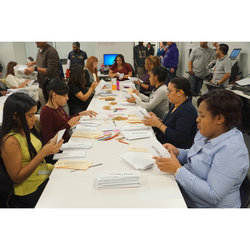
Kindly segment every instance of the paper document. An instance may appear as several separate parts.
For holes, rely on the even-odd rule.
[[[101,80],[100,82],[95,89],[95,93],[98,94],[100,94],[98,93],[102,90],[106,83],[104,80]]]
[[[67,129],[63,129],[61,130],[52,138],[51,142],[54,143],[58,143],[62,138],[66,130]]]
[[[69,142],[67,143],[62,144],[61,150],[68,149],[88,149],[92,147],[93,145],[94,144],[90,142],[86,142],[78,143]]]
[[[121,132],[124,137],[129,140],[140,139],[152,137],[152,132],[150,131],[123,131]]]
[[[140,173],[137,171],[133,171],[135,172],[128,172],[110,173],[104,174],[97,176],[96,181],[96,187],[97,189],[101,189],[120,188],[139,187],[141,186],[140,177]]]
[[[132,95],[136,100],[141,101],[141,99],[137,94],[133,93],[132,94]]]
[[[87,154],[83,151],[81,150],[68,150],[66,151],[66,150],[61,153],[55,154],[54,155],[53,160],[63,159],[70,158],[79,158],[87,156],[85,155]]]
[[[57,168],[61,168],[74,169],[85,170],[89,168],[91,165],[92,167],[92,162],[85,160],[81,160],[77,161],[73,160],[60,160],[56,162],[55,167]]]
[[[144,82],[140,79],[135,77],[129,77],[127,78],[133,82],[136,81],[140,80],[139,81],[143,83]]]
[[[152,140],[151,146],[154,156],[156,156],[166,158],[171,158],[171,156],[167,149],[156,139]]]
[[[89,120],[87,121],[81,120],[79,124],[80,125],[82,125],[92,127],[96,127],[101,125],[102,123],[103,125],[103,121],[99,121],[101,120],[97,121]]]
[[[121,158],[124,160],[134,168],[138,170],[145,170],[150,168],[153,167],[155,161],[156,160],[152,159],[152,155],[150,153],[140,152],[127,152],[123,154],[122,153]]]
[[[145,108],[140,107],[139,106],[137,110],[136,110],[139,115],[139,117],[143,119],[145,117],[151,117],[148,112],[147,112]]]
[[[80,132],[82,131],[77,132],[79,131],[75,131],[72,135],[72,137],[76,137],[85,138],[95,139],[101,136],[102,136],[102,132],[89,132],[85,131],[87,132],[84,131]]]
[[[241,86],[243,86],[250,85],[250,78],[246,78],[241,80],[236,81],[237,84]]]

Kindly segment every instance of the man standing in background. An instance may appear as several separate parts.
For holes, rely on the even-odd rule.
[[[168,47],[164,49],[163,57],[161,58],[161,62],[163,66],[167,68],[168,72],[168,74],[165,82],[166,86],[172,78],[176,76],[176,72],[178,64],[179,54],[178,47],[177,49],[176,43],[172,42],[167,42]]]
[[[215,50],[207,46],[207,42],[200,42],[200,47],[193,49],[190,56],[188,64],[189,71],[190,77],[189,75],[189,79],[191,86],[192,95],[194,96],[198,96],[202,87],[203,81],[207,74],[207,70],[206,68],[209,63],[213,60],[215,59]]]
[[[50,45],[46,42],[36,42],[36,44],[39,49],[37,55],[36,61],[34,61],[28,64],[28,68],[26,69],[25,70],[25,74],[28,75],[34,71],[38,71],[37,79],[39,83],[39,99],[41,106],[45,106],[46,102],[43,95],[42,89],[42,85],[44,82],[46,78],[59,78],[59,58],[58,53],[55,48]]]
[[[230,60],[227,55],[228,49],[229,51],[229,46],[226,44],[219,44],[216,49],[216,55],[217,59],[216,63],[212,80],[211,79],[210,83],[226,88],[228,86],[230,75],[231,77],[231,71],[232,65]]]
[[[85,61],[88,57],[87,58],[87,53],[84,51],[80,50],[80,43],[78,42],[73,42],[72,44],[72,48],[73,50],[68,54],[68,58],[70,61],[70,69],[72,65],[77,64],[82,65],[84,68],[85,62]]]
[[[138,77],[141,79],[145,71],[145,60],[147,56],[147,46],[146,48],[143,44],[143,42],[139,42],[139,44],[135,46],[134,45],[133,53],[134,65],[135,69],[138,74]]]

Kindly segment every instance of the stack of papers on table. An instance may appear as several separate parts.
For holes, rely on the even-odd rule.
[[[134,168],[138,170],[145,170],[153,167],[155,161],[156,160],[152,159],[152,155],[150,153],[140,152],[127,152],[123,154],[122,153],[121,158],[124,160]]]
[[[64,151],[61,153],[55,154],[53,158],[53,160],[63,159],[70,158],[81,158],[86,156],[86,153],[84,151],[80,150],[66,150],[68,151]]]
[[[96,127],[102,124],[103,122],[104,121],[92,120],[86,120],[88,121],[81,120],[79,124],[79,125],[92,127]]]
[[[133,171],[135,172],[126,172],[112,173],[104,174],[97,176],[96,183],[96,188],[99,189],[121,188],[139,187],[141,186],[140,177],[140,173],[137,171]]]
[[[150,128],[150,127],[143,124],[137,125],[134,124],[132,125],[133,124],[125,126],[121,129],[124,131],[130,131],[145,130],[149,130]]]
[[[120,105],[127,106],[132,106],[137,105],[135,103],[131,103],[124,101],[126,102],[120,102]]]
[[[147,131],[143,130],[145,131],[122,131],[122,135],[127,139],[130,140],[139,139],[152,137],[152,135],[153,135],[151,131]]]
[[[79,143],[67,142],[69,143],[62,144],[61,150],[68,149],[87,149],[91,148],[93,144],[90,142],[85,142]]]

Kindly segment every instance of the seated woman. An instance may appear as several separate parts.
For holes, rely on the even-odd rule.
[[[160,60],[157,56],[153,56],[151,55],[147,57],[145,61],[145,68],[146,70],[144,74],[141,79],[143,81],[137,80],[139,81],[134,81],[134,83],[140,85],[140,87],[139,92],[143,94],[148,96],[152,91],[154,88],[150,83],[149,77],[150,78],[149,72],[155,67],[160,65]]]
[[[92,56],[90,56],[87,60],[84,72],[85,74],[86,83],[85,85],[88,89],[94,81],[99,83],[99,78],[97,74],[97,70],[98,60],[96,57]]]
[[[186,78],[182,77],[174,77],[170,82],[168,86],[167,93],[168,98],[170,103],[172,104],[167,115],[166,115],[161,122],[155,114],[149,114],[152,116],[149,118],[145,117],[144,123],[145,125],[155,127],[156,136],[158,140],[162,143],[171,143],[177,147],[186,148],[190,148],[193,143],[194,137],[197,131],[196,120],[197,116],[197,112],[191,101],[187,98],[191,93],[191,87],[190,83]]]
[[[7,66],[6,79],[6,84],[8,88],[21,88],[25,87],[30,80],[28,79],[25,80],[25,79],[15,77],[14,68],[17,64],[16,62],[12,61],[10,61]]]
[[[42,192],[45,187],[52,169],[54,166],[46,163],[44,159],[46,156],[57,153],[60,150],[63,140],[58,143],[49,143],[43,146],[40,138],[34,127],[36,120],[37,103],[25,93],[14,93],[8,97],[4,105],[3,116],[3,121],[0,135],[1,155],[2,158],[9,176],[14,183],[14,194],[11,195],[9,202],[10,207],[16,207],[20,208],[29,207],[31,208],[35,206]]]
[[[86,110],[89,104],[92,99],[93,95],[95,89],[98,84],[99,83],[95,81],[91,83],[90,88],[86,87],[86,82],[84,70],[82,66],[83,65],[81,65],[76,64],[71,67],[69,81],[68,80],[69,92],[69,97],[68,104],[70,112],[70,115],[73,115],[85,110]]]
[[[149,97],[139,93],[136,89],[132,91],[137,94],[141,100],[134,99],[136,98],[132,96],[130,96],[132,97],[126,100],[131,103],[136,103],[147,110],[149,112],[151,111],[160,118],[161,118],[167,113],[169,104],[168,103],[168,98],[166,95],[167,88],[165,84],[164,83],[165,78],[166,80],[167,71],[164,67],[160,66],[155,66],[150,73],[150,83],[155,89]]]
[[[118,78],[120,81],[128,79],[128,77],[132,77],[132,70],[131,66],[127,63],[125,63],[124,56],[122,54],[118,54],[115,59],[115,63],[110,67],[109,73],[109,77],[114,78]]]
[[[249,166],[249,157],[242,133],[236,128],[240,122],[241,116],[242,102],[239,96],[230,91],[217,89],[219,90],[212,90],[198,98],[198,105],[199,115],[197,119],[197,126],[199,130],[196,135],[194,141],[194,145],[189,149],[179,149],[170,144],[164,144],[165,148],[170,152],[172,158],[162,158],[154,157],[158,166],[161,171],[166,172],[173,173],[182,191],[183,195],[188,207],[209,208],[239,208],[241,205],[241,201],[239,189],[247,173]]]
[[[64,142],[68,141],[70,137],[70,128],[74,127],[78,123],[81,116],[86,115],[91,117],[96,116],[96,112],[90,110],[81,112],[73,116],[69,117],[62,107],[67,103],[69,87],[67,85],[64,81],[56,78],[51,80],[47,79],[43,86],[43,91],[44,97],[47,103],[42,109],[40,113],[40,118],[41,130],[44,141],[46,142],[53,138],[57,133],[59,131],[63,129],[67,129],[66,130],[63,136]]]

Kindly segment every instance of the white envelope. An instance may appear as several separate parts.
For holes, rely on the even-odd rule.
[[[67,129],[63,129],[61,130],[53,137],[51,142],[55,142],[58,143],[60,141],[64,134],[66,130]]]
[[[128,163],[133,167],[138,170],[145,170],[153,167],[155,161],[156,160],[152,159],[152,155],[148,153],[140,152],[127,152],[123,154],[122,153],[121,158],[124,160]]]
[[[152,139],[151,147],[154,153],[154,157],[155,156],[166,158],[171,158],[171,155],[170,154],[164,146],[156,139],[154,139],[153,141]]]

